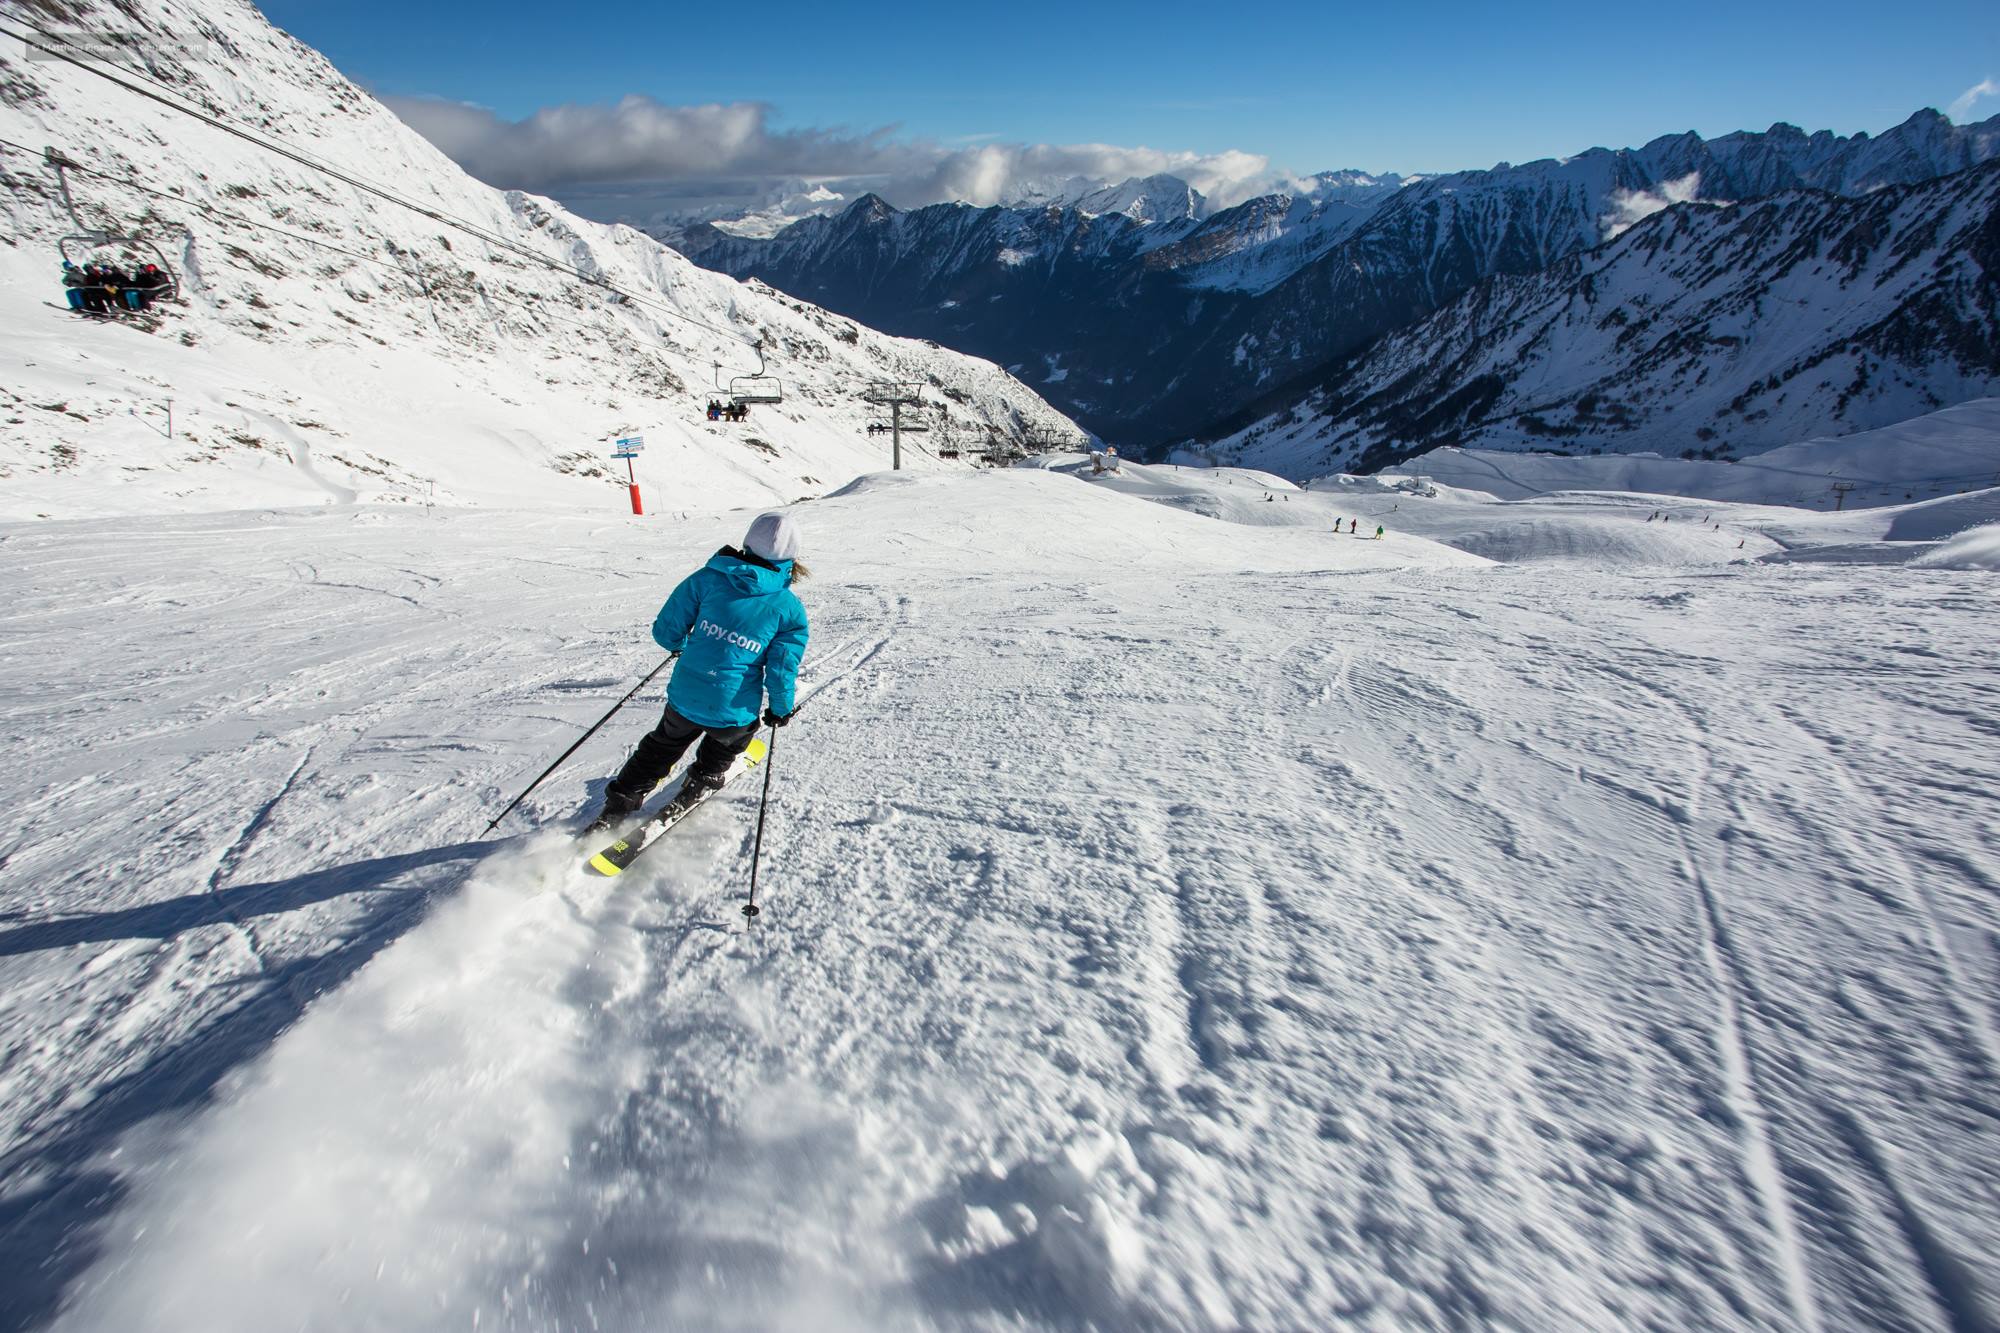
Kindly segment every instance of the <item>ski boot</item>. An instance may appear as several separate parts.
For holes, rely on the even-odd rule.
[[[664,814],[681,812],[690,808],[724,785],[724,775],[720,773],[708,773],[690,769],[683,781],[681,788],[669,802]]]
[[[627,820],[639,810],[642,801],[629,798],[607,789],[602,808],[584,831],[588,835],[610,830]]]

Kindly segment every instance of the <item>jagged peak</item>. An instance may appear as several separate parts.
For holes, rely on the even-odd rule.
[[[869,191],[859,196],[838,215],[844,220],[883,220],[896,215],[901,211],[879,194]]]

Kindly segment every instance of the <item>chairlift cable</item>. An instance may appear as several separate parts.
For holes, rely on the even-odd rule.
[[[763,338],[749,339],[623,289],[611,281],[549,257],[474,224],[402,196],[305,154],[122,78],[78,58],[57,46],[50,46],[0,25],[0,31],[100,79],[315,171],[321,172],[350,186],[583,283],[621,297],[630,302],[757,349],[762,354]],[[56,35],[32,23],[12,19],[47,39]]]

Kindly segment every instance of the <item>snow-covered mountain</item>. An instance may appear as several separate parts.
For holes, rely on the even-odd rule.
[[[306,46],[276,30],[243,0],[166,0],[138,9],[113,3],[68,5],[67,19],[87,29],[130,33],[114,65],[89,62],[134,86],[129,90],[60,61],[28,60],[19,41],[0,37],[0,137],[9,189],[0,196],[0,473],[5,513],[65,515],[82,510],[264,504],[341,497],[618,504],[624,469],[604,457],[610,438],[643,432],[649,448],[639,467],[660,507],[764,503],[818,493],[886,463],[888,445],[865,429],[877,415],[858,395],[874,380],[928,384],[930,422],[979,437],[1073,430],[1035,394],[992,365],[915,341],[885,336],[772,290],[701,269],[634,229],[584,222],[550,200],[480,185]],[[68,183],[87,226],[147,230],[181,274],[186,302],[146,321],[88,322],[61,309],[57,239],[75,230],[38,150],[52,144],[81,164]],[[707,422],[703,406],[761,367],[783,392],[741,426]],[[310,161],[293,161],[173,108],[214,116]],[[905,457],[918,466],[955,466],[915,447]]]
[[[1330,372],[1306,397],[1216,442],[1215,455],[1297,476],[1376,468],[1439,445],[1727,456],[1753,453],[1805,437],[1871,429],[2000,390],[2000,161],[1934,180],[1882,188],[1858,198],[1800,189],[1733,206],[1689,204],[1649,217],[1604,246],[1563,258],[1536,272],[1486,281],[1427,319],[1390,334]]]
[[[659,187],[642,182],[572,187],[554,192],[560,203],[583,217],[630,226],[676,248],[690,228],[709,224],[728,235],[767,238],[802,218],[841,211],[852,197],[822,181],[791,180],[772,184],[732,185],[725,182],[702,194],[698,204],[684,194],[662,199]]]
[[[1927,110],[1880,136],[1804,132],[1788,125],[1705,140],[1691,133],[1665,136],[1637,149],[1591,149],[1576,156],[1417,179],[1338,171],[1203,217],[1175,215],[1156,223],[1062,204],[1025,210],[940,204],[903,213],[872,197],[833,217],[808,218],[764,241],[709,233],[687,237],[687,252],[705,266],[753,277],[886,329],[936,340],[1010,365],[1084,422],[1108,436],[1144,446],[1192,434],[1430,314],[1494,275],[1531,273],[1595,245],[1676,201],[1734,202],[1801,188],[1853,195],[1957,172],[2000,155],[2000,117],[1962,128]]]
[[[565,190],[559,197],[587,217],[628,223],[677,248],[703,244],[700,234],[688,235],[706,223],[724,235],[765,240],[802,218],[837,215],[858,196],[872,191],[854,182],[792,180],[692,206],[684,201],[670,207],[657,202],[657,188],[639,184]],[[1084,176],[1018,181],[999,207],[1024,210],[1072,208],[1087,214],[1119,214],[1141,223],[1198,219],[1210,214],[1210,201],[1186,181],[1166,173],[1118,180]]]
[[[1104,185],[1068,202],[1079,211],[1091,215],[1116,214],[1140,223],[1179,222],[1199,219],[1208,213],[1207,199],[1185,181],[1171,175],[1157,174],[1143,178],[1133,178],[1116,185]]]

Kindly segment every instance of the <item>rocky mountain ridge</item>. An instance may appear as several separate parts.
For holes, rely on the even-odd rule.
[[[1572,157],[1415,179],[1332,172],[1296,192],[1267,195],[1201,218],[1180,216],[1149,223],[1116,212],[1091,214],[1073,205],[983,209],[947,204],[905,211],[869,195],[834,216],[807,218],[761,241],[698,230],[684,240],[686,252],[704,266],[762,281],[880,327],[933,340],[1005,363],[1088,426],[1127,445],[1156,448],[1228,421],[1439,309],[1491,277],[1532,273],[1596,245],[1676,201],[1733,202],[1801,189],[1854,195],[1958,172],[2000,155],[2000,119],[1956,127],[1935,112],[1920,112],[1881,136],[1808,133],[1788,125],[1705,140],[1691,133],[1661,137],[1639,149],[1592,149]]]

